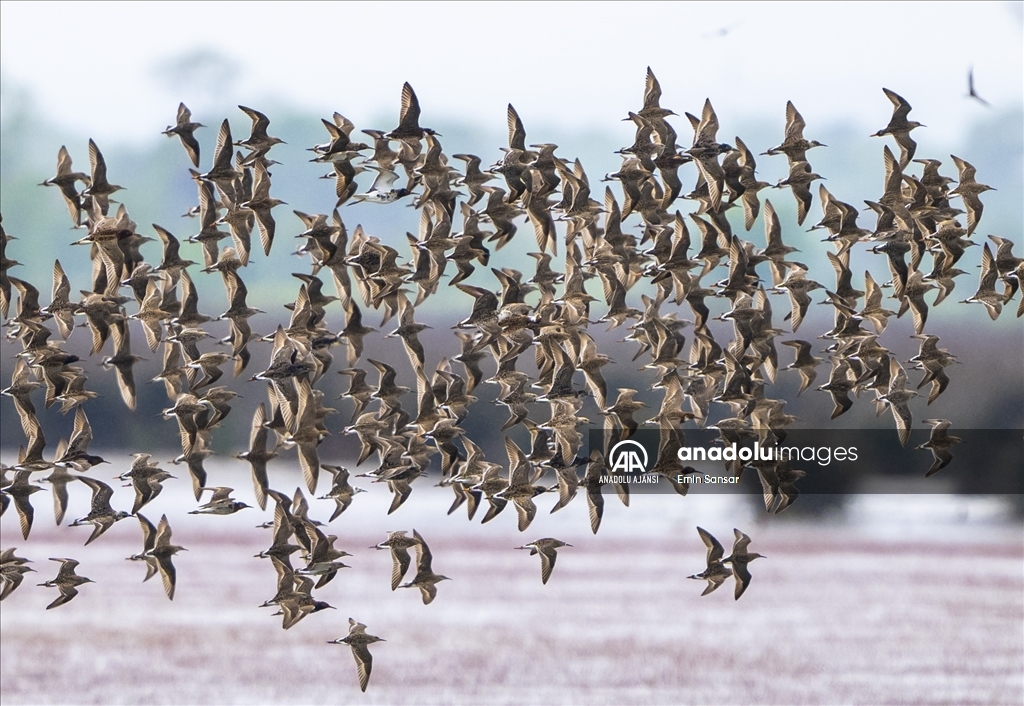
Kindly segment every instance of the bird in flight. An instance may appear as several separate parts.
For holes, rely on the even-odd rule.
[[[987,107],[991,107],[991,104],[977,93],[975,87],[973,66],[970,66],[968,73],[968,93],[966,97],[973,98],[975,99],[983,105]]]

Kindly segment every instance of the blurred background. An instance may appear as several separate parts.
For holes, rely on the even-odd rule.
[[[829,145],[807,155],[833,195],[856,206],[882,193],[882,150],[892,139],[868,137],[887,124],[893,108],[880,89],[891,88],[912,103],[919,156],[943,160],[942,173],[956,177],[951,153],[970,161],[989,191],[976,241],[991,233],[1014,240],[1024,255],[1024,34],[1021,3],[695,4],[487,4],[145,4],[0,3],[0,211],[18,272],[48,296],[52,260],[59,256],[75,290],[87,288],[90,265],[58,192],[37,185],[54,174],[58,148],[66,144],[78,170],[88,171],[88,139],[96,139],[123,202],[145,236],[159,223],[184,241],[198,226],[183,215],[198,199],[180,143],[162,135],[182,101],[206,127],[196,133],[208,166],[219,122],[228,117],[236,140],[246,137],[250,123],[238,103],[268,114],[271,134],[286,140],[272,154],[278,234],[270,259],[258,254],[244,273],[252,305],[269,312],[250,321],[263,334],[285,321],[300,283],[286,273],[309,271],[309,260],[290,255],[303,224],[289,212],[330,213],[335,187],[305,149],[326,139],[320,120],[338,110],[362,129],[396,126],[402,82],[410,82],[447,155],[469,151],[491,165],[507,143],[506,104],[515,105],[531,143],[554,142],[561,157],[580,159],[597,194],[634,136],[625,114],[641,107],[648,65],[662,83],[662,106],[698,114],[707,97],[717,110],[723,142],[739,135],[756,154],[782,142],[787,99],[807,120],[806,136]],[[974,469],[956,463],[943,471],[937,495],[890,496],[918,490],[931,456],[922,450],[916,463],[899,463],[879,482],[854,489],[828,478],[769,525],[758,497],[637,498],[635,512],[616,507],[599,536],[591,537],[581,502],[539,522],[523,537],[505,515],[483,527],[444,515],[450,495],[421,481],[410,504],[386,519],[387,492],[374,485],[363,508],[336,521],[357,548],[383,540],[383,531],[415,525],[461,566],[463,579],[426,609],[411,595],[398,608],[386,591],[387,557],[370,553],[374,575],[359,572],[332,604],[363,606],[386,627],[369,630],[386,638],[368,696],[390,702],[426,702],[416,683],[435,685],[453,702],[561,702],[581,693],[587,702],[713,700],[723,680],[771,661],[780,635],[790,635],[768,693],[753,683],[734,683],[723,693],[725,702],[829,702],[830,674],[850,660],[848,702],[892,702],[912,682],[924,703],[950,692],[955,702],[1020,702],[1022,685],[997,679],[1024,668],[1024,548],[1020,535],[1022,469],[1009,462],[996,468],[1010,490],[999,497],[966,496]],[[252,627],[251,610],[234,607],[256,562],[263,601],[273,590],[273,571],[247,556],[262,548],[255,518],[185,518],[191,500],[184,480],[153,503],[153,507],[182,517],[180,544],[197,546],[182,561],[183,596],[170,605],[155,585],[135,586],[119,551],[137,552],[134,519],[121,523],[89,550],[107,547],[89,576],[106,582],[53,615],[27,585],[4,603],[2,685],[11,702],[117,701],[225,702],[329,698],[321,686],[283,676],[271,691],[252,690],[244,677],[261,644],[287,665],[315,662],[352,678],[348,648],[311,649],[309,624],[321,618],[341,637],[347,613],[314,616],[291,632]],[[956,304],[975,291],[981,247],[970,249],[951,300],[930,311],[928,330],[965,364],[950,369],[951,388],[931,406],[915,405],[915,418],[945,417],[964,429],[1024,429],[1024,328],[1010,307],[993,323],[980,306]],[[161,368],[158,354],[135,367],[140,389],[138,413],[126,415],[111,372],[93,364],[88,385],[103,395],[87,405],[96,435],[93,449],[127,469],[127,453],[144,450],[166,460],[177,454],[176,424],[157,418],[168,402],[160,385],[142,385]],[[703,549],[693,527],[703,522],[724,541],[739,522],[755,523],[762,596],[697,598],[701,585],[677,580],[702,569]],[[893,429],[891,413],[878,418],[867,399],[830,424],[831,398],[811,389],[798,399],[799,375],[782,371],[769,396],[785,398],[803,428]],[[252,411],[265,397],[261,383],[228,382],[245,395],[215,435],[211,474],[249,494],[246,466],[229,458],[245,448]],[[417,310],[429,369],[459,352],[448,327],[470,313],[468,298],[443,286]],[[534,529],[586,547],[577,569],[561,554],[566,586],[556,599],[540,591],[536,566],[509,549],[533,538]],[[405,232],[417,232],[418,213],[401,202],[388,208],[366,203],[340,209],[350,232],[357,224],[406,255]],[[816,198],[804,227],[797,227],[791,194],[765,190],[782,217],[784,240],[800,248],[814,278],[832,287],[827,244],[805,230],[821,217]],[[599,336],[600,350],[618,362],[604,369],[609,389],[632,386],[656,410],[655,374],[636,370],[624,327]],[[507,416],[483,387],[464,426],[494,461],[505,462],[498,427]],[[79,551],[84,538],[53,527],[43,495],[36,529],[24,548],[37,560]],[[240,655],[188,686],[178,669],[194,674],[199,645],[221,641]],[[534,245],[528,224],[490,263],[531,271]],[[905,361],[918,352],[910,317],[891,321],[882,342]],[[366,353],[411,375],[402,347],[384,344],[391,324],[366,338]],[[12,403],[0,401],[0,450],[8,463],[23,439]],[[75,685],[69,693],[44,689],[38,665],[52,649],[62,649],[61,674]],[[227,307],[219,276],[196,275],[201,310],[214,316]],[[117,694],[104,693],[99,677],[129,662],[145,677]],[[354,463],[356,438],[335,434],[321,448],[326,462]],[[336,399],[347,384],[332,372],[318,385],[339,410],[332,427],[348,422],[352,402]],[[858,247],[850,269],[888,281],[885,259]],[[830,307],[813,306],[797,337],[811,339],[832,326]],[[539,687],[534,662],[589,659]],[[923,650],[917,663],[870,659],[877,645]],[[784,157],[758,157],[758,178],[773,184],[788,174]],[[410,655],[410,645],[427,645],[441,630],[453,649],[432,660]],[[72,420],[38,407],[52,444]],[[287,484],[300,481],[293,454],[273,466]],[[4,548],[21,539],[12,511],[1,524]],[[3,379],[8,380],[17,348],[5,340],[0,351]],[[169,656],[171,666],[132,659],[135,648]],[[264,369],[270,350],[256,346],[248,375]],[[79,330],[66,348],[85,357],[88,335]],[[562,613],[566,602],[601,617],[594,622]],[[984,667],[962,663],[969,646],[985,651]],[[496,288],[487,268],[479,268],[468,283]],[[650,599],[650,610],[623,607],[622,595]],[[500,643],[518,654],[485,659],[482,653]],[[690,139],[685,117],[673,118],[682,145]],[[332,331],[344,326],[343,311],[327,308]],[[630,633],[636,625],[660,633],[650,642]],[[761,218],[750,233],[735,232],[762,246]],[[967,96],[971,70],[985,104]],[[160,259],[159,242],[142,249],[148,261]],[[848,617],[860,612],[865,600],[873,607],[861,624]],[[634,653],[625,676],[613,658]],[[972,605],[972,618],[958,618],[953,605]],[[680,171],[686,187],[697,177],[691,164]],[[725,341],[732,327],[720,321],[711,327]],[[314,501],[314,515],[330,512],[330,501]],[[581,413],[600,423],[592,398]],[[779,326],[786,298],[773,296]],[[715,316],[728,309],[725,300],[709,303]],[[947,581],[958,587],[947,597],[937,587]],[[912,445],[928,438],[919,422]],[[90,651],[89,631],[104,635]],[[169,698],[155,684],[176,684]]]

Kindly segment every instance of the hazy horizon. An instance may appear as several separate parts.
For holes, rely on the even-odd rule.
[[[884,125],[891,109],[880,90],[883,85],[905,96],[920,114],[943,116],[923,121],[937,138],[948,143],[961,135],[987,108],[967,98],[967,73],[973,66],[977,90],[997,111],[1022,105],[1024,34],[1020,2],[944,3],[923,7],[912,3],[776,3],[592,5],[592,13],[566,3],[461,5],[361,4],[263,4],[245,9],[233,4],[205,3],[200,6],[4,2],[0,35],[4,115],[25,91],[57,125],[74,126],[98,139],[152,143],[153,127],[171,120],[179,100],[201,115],[233,104],[284,105],[328,115],[337,109],[361,126],[385,116],[395,119],[402,82],[410,81],[420,96],[426,122],[503,123],[505,104],[514,103],[527,124],[586,131],[621,119],[642,98],[645,67],[651,66],[663,84],[663,105],[696,113],[707,96],[722,116],[783,117],[786,99],[794,101],[812,126],[845,121],[873,131]]]

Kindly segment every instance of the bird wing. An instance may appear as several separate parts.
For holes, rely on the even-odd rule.
[[[391,578],[391,588],[393,592],[402,580],[407,572],[411,563],[411,559],[407,548],[403,547],[392,547],[391,551],[393,562],[393,568]]]
[[[91,512],[107,512],[111,511],[110,502],[114,492],[110,486],[96,479],[84,476],[78,476],[79,480],[84,483],[92,489]]]
[[[60,594],[56,599],[47,606],[47,610],[58,607],[72,600],[78,593],[77,589],[72,586],[59,586]]]
[[[136,516],[139,520],[143,535],[143,545],[144,543],[143,553],[151,551],[156,545],[158,532],[153,523],[140,513],[136,513]]]
[[[401,98],[400,123],[400,128],[414,128],[419,126],[420,106],[416,95],[411,85],[407,81],[403,86]]]
[[[696,528],[703,542],[707,548],[707,564],[710,566],[713,562],[721,560],[724,555],[724,549],[720,542],[712,535],[701,527]]]
[[[895,403],[890,405],[896,424],[901,445],[906,445],[910,435],[910,428],[912,425],[912,414],[906,402]]]
[[[519,531],[524,531],[531,524],[536,514],[536,506],[532,499],[528,497],[518,497],[513,500],[519,517],[518,526]]]
[[[434,583],[422,583],[417,585],[421,592],[424,605],[428,605],[436,598],[437,588]]]
[[[14,502],[19,518],[21,531],[24,539],[27,540],[30,532],[34,516],[34,510],[27,495],[15,495]]]
[[[752,577],[747,568],[745,563],[735,563],[733,566],[733,573],[735,580],[734,600],[738,600],[748,587]]]
[[[172,535],[172,531],[169,524],[166,514],[163,514],[157,527],[157,531],[155,539],[155,546],[160,547],[169,546]]]
[[[176,570],[172,563],[172,559],[170,555],[165,555],[156,558],[157,565],[162,579],[164,589],[169,599],[173,601],[176,581]]]
[[[511,437],[505,436],[505,447],[509,460],[509,485],[515,485],[524,484],[529,481],[528,474],[529,468],[529,464],[524,453]]]
[[[557,550],[553,547],[545,547],[539,551],[541,563],[542,584],[546,584],[553,570],[557,556]]]
[[[372,670],[372,656],[369,651],[368,647],[364,644],[352,644],[351,649],[356,662],[357,674],[361,691],[365,692],[367,687],[370,674]]]

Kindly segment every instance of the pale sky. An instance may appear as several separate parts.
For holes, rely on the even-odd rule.
[[[710,97],[720,117],[752,119],[777,115],[781,128],[786,100],[793,100],[810,125],[846,121],[874,130],[885,126],[892,109],[881,92],[883,85],[905,96],[936,139],[956,139],[968,125],[988,114],[982,105],[966,99],[968,67],[974,66],[977,90],[998,110],[1024,104],[1024,48],[1021,3],[689,3],[382,4],[366,3],[4,3],[0,3],[0,55],[4,112],[27,93],[60,126],[72,126],[101,140],[152,140],[172,120],[179,99],[214,125],[218,117],[203,116],[205,106],[288,104],[328,116],[337,109],[362,126],[397,113],[402,82],[412,82],[423,106],[423,124],[454,117],[503,129],[505,104],[512,101],[527,124],[589,129],[611,126],[641,104],[646,65],[652,66],[663,87],[663,107],[698,113],[705,97]],[[204,70],[171,71],[196,56],[207,56]]]

